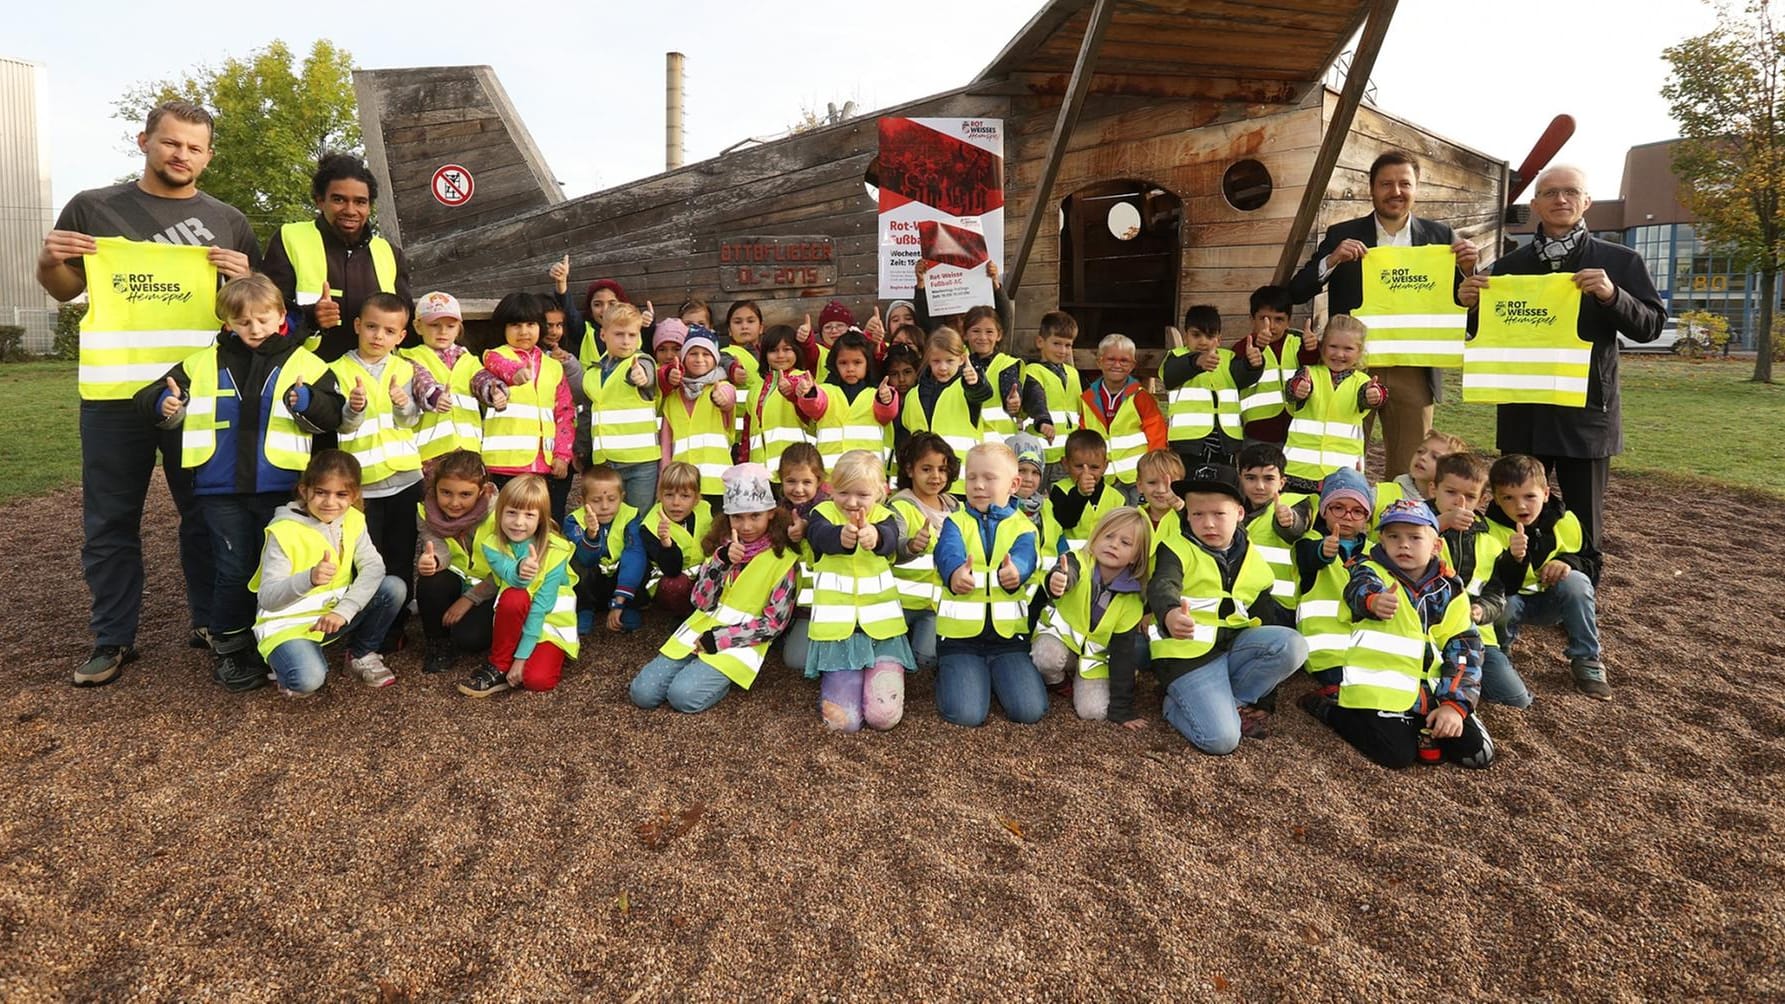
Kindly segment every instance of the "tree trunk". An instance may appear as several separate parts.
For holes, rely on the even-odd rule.
[[[1758,319],[1758,331],[1756,341],[1757,355],[1753,381],[1772,384],[1772,361],[1773,355],[1772,330],[1777,274],[1776,266],[1769,262],[1761,273],[1760,296],[1761,301]]]

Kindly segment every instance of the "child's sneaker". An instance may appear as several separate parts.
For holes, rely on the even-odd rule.
[[[1601,700],[1611,700],[1611,692],[1603,664],[1597,659],[1580,658],[1571,660],[1571,671],[1577,689],[1588,696]]]
[[[350,668],[359,675],[368,686],[380,688],[392,685],[397,681],[395,675],[386,665],[381,654],[376,651],[350,659]]]
[[[266,684],[266,668],[256,660],[251,650],[230,653],[219,653],[214,656],[213,679],[231,692],[239,693],[254,690]]]
[[[1305,693],[1297,699],[1298,706],[1323,723],[1327,722],[1332,709],[1337,706],[1337,696],[1339,688],[1337,685],[1325,685]]]
[[[455,654],[452,650],[450,643],[442,641],[437,643],[431,643],[427,649],[423,669],[425,674],[436,674],[449,671],[455,662]]]
[[[1271,712],[1262,708],[1246,705],[1240,705],[1236,708],[1240,722],[1240,730],[1242,737],[1255,740],[1263,740],[1269,737]]]
[[[1465,767],[1473,769],[1485,769],[1493,763],[1496,753],[1494,742],[1485,725],[1477,715],[1471,713],[1470,719],[1479,731],[1482,742],[1482,747],[1477,753],[1471,756],[1460,758],[1457,762]]]
[[[467,681],[459,684],[457,689],[464,695],[475,698],[487,697],[510,689],[505,673],[492,665],[486,664],[475,671]]]

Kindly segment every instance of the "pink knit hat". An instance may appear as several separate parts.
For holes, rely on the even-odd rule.
[[[686,324],[677,318],[670,317],[658,320],[655,326],[652,344],[654,350],[668,344],[682,345],[688,338],[688,329]]]

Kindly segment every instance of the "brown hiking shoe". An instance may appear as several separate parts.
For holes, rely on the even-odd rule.
[[[1612,696],[1603,664],[1595,659],[1576,659],[1571,661],[1571,670],[1576,687],[1581,692],[1596,699],[1610,701]]]

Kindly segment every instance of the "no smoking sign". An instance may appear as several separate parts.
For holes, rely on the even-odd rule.
[[[472,174],[465,168],[456,164],[446,164],[434,171],[431,184],[432,194],[440,203],[449,207],[459,207],[469,202],[474,192],[474,180]]]

